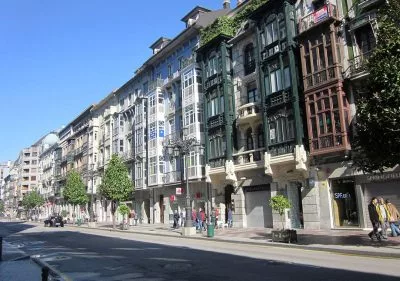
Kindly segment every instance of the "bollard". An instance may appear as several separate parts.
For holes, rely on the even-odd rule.
[[[0,237],[0,261],[2,261],[2,250],[3,246],[2,248],[3,244],[3,239],[4,238]]]
[[[49,268],[46,266],[42,268],[42,281],[48,281],[49,273]]]

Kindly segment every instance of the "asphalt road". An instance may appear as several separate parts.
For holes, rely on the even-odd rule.
[[[41,259],[53,266],[73,280],[110,280],[157,281],[172,280],[181,281],[186,280],[190,281],[205,280],[209,281],[222,280],[242,281],[247,280],[305,280],[309,281],[314,280],[364,280],[373,281],[400,280],[400,261],[396,259],[385,259],[370,257],[363,257],[303,250],[235,244],[213,241],[190,240],[173,237],[163,237],[85,229],[81,231],[76,228],[55,228],[31,227],[22,224],[0,223],[0,235],[7,236],[6,240],[30,255],[40,255]]]

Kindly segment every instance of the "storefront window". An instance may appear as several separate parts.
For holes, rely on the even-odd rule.
[[[359,226],[359,222],[356,196],[355,191],[355,184],[353,179],[339,179],[332,182],[332,188],[333,208],[335,227],[355,227]]]

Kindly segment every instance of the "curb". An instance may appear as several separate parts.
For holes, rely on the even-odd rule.
[[[228,240],[221,238],[215,237],[210,239],[207,237],[185,236],[179,235],[179,236],[168,234],[153,233],[138,231],[130,231],[115,229],[111,229],[102,227],[90,228],[79,226],[75,226],[71,225],[67,227],[82,229],[89,229],[112,232],[119,232],[127,234],[130,233],[134,233],[151,236],[159,236],[173,237],[183,239],[187,239],[196,240],[215,241],[232,244],[237,244],[259,246],[263,246],[281,248],[287,248],[303,250],[325,252],[330,253],[350,255],[360,256],[374,258],[395,258],[400,259],[400,253],[391,253],[368,251],[364,250],[344,249],[329,248],[314,246],[307,246],[303,245],[291,244],[275,243],[266,241],[262,243],[260,242],[247,241],[235,240]]]
[[[40,257],[41,256],[31,256],[30,259],[43,269],[44,268],[48,268],[49,270],[49,276],[50,276],[53,278],[49,280],[66,281],[72,281],[72,279],[67,276],[59,271],[55,268],[46,262],[41,260]]]

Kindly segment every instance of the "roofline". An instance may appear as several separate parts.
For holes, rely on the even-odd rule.
[[[90,114],[90,113],[93,107],[94,109],[95,104],[92,104],[84,110],[74,119],[65,126],[65,128],[60,131],[58,135],[61,135],[63,131],[64,132],[69,129],[69,127],[78,121],[78,120],[83,118],[85,114]]]
[[[203,12],[209,12],[213,11],[209,9],[201,6],[197,5],[182,18],[181,21],[185,22],[189,19],[191,14],[196,10],[201,10]]]
[[[169,41],[172,40],[168,38],[161,36],[163,37],[158,38],[149,48],[154,49],[159,43],[160,42],[168,41],[169,39]]]

